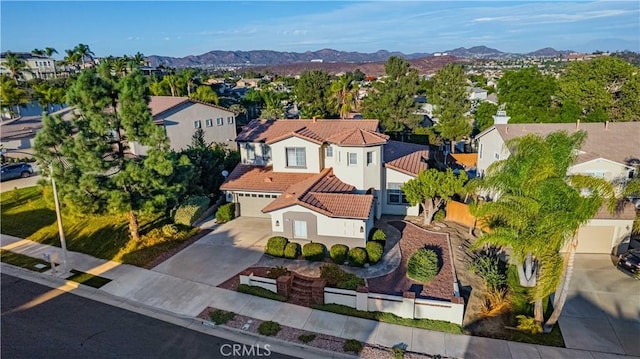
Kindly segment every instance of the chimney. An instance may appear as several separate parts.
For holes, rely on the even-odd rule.
[[[503,124],[508,124],[510,117],[506,115],[506,111],[500,110],[498,110],[496,115],[493,116],[494,121],[494,125]]]
[[[608,130],[609,128],[609,121],[605,121],[605,130]]]
[[[580,129],[580,120],[578,119],[576,123],[576,131]]]

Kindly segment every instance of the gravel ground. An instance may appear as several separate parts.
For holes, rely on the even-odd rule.
[[[315,334],[316,338],[312,341],[306,344],[306,345],[334,352],[344,353],[343,346],[346,339],[338,337],[323,334],[313,333],[300,329],[285,326],[281,326],[281,329],[275,337],[285,341],[305,345],[297,338],[303,334]],[[357,357],[367,359],[393,359],[394,357],[390,349],[380,346],[363,343],[363,349]],[[234,318],[224,325],[232,328],[241,329],[245,324],[249,324],[247,332],[258,333],[258,328],[263,321],[246,316],[236,314]],[[429,359],[434,357],[429,355],[410,352],[406,352],[403,358],[412,359]],[[216,308],[208,307],[196,317],[203,319],[209,320],[209,314],[217,309]],[[439,358],[446,359],[444,356]]]

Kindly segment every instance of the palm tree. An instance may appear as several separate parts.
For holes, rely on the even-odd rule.
[[[33,50],[32,49],[31,53],[38,56],[43,56],[45,55],[45,51],[40,49],[37,49],[37,48]]]
[[[18,84],[18,77],[24,72],[30,72],[29,68],[27,64],[24,60],[14,53],[10,52],[6,52],[5,57],[5,61],[4,66],[8,69],[11,76],[13,78],[16,85]]]
[[[165,82],[170,86],[171,96],[177,96],[178,84],[178,80],[177,76],[173,74],[169,74],[169,75],[164,76],[163,81],[167,81]]]
[[[81,55],[74,50],[76,49],[69,49],[65,50],[65,52],[66,56],[64,57],[64,61],[67,65],[77,67],[81,59]]]
[[[93,56],[95,56],[95,55],[90,49],[89,45],[84,44],[80,43],[73,50],[74,52],[78,54],[82,63],[83,67],[84,67],[86,58],[89,58],[92,63],[94,60]]]
[[[558,317],[564,303],[571,275],[578,228],[592,218],[601,206],[604,200],[608,200],[610,206],[616,202],[612,185],[603,180],[575,174],[567,178],[567,172],[584,140],[584,131],[569,135],[563,132],[555,132],[543,138],[533,135],[512,139],[506,144],[512,154],[505,160],[499,161],[490,167],[485,178],[480,181],[480,187],[496,194],[497,200],[479,204],[476,211],[493,231],[480,238],[475,247],[490,244],[511,249],[511,263],[517,266],[521,284],[533,288],[534,316],[537,323],[542,324],[544,320],[542,309],[543,300],[555,291],[554,312],[545,325],[545,331],[550,331]],[[564,258],[559,253],[568,243],[568,251]]]
[[[140,52],[138,52],[135,54],[130,58],[132,62],[138,66],[141,66],[145,64],[145,59],[144,55]]]
[[[342,75],[336,80],[332,82],[330,90],[332,94],[336,109],[339,114],[341,119],[344,119],[351,111],[357,97],[358,90],[357,85],[354,84],[351,78],[345,75]]]

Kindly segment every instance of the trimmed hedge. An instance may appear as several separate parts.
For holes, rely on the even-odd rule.
[[[216,310],[212,312],[211,312],[209,316],[212,321],[217,325],[224,324],[231,320],[235,317],[235,313],[221,310]]]
[[[189,226],[191,226],[195,220],[196,220],[205,212],[208,207],[210,200],[207,196],[193,196],[186,199],[184,203],[179,206],[176,211],[174,217],[174,223]]]
[[[334,244],[330,249],[330,256],[333,261],[338,264],[344,264],[346,261],[348,257],[349,247],[345,245],[341,244]]]
[[[281,330],[281,326],[277,322],[271,321],[264,321],[266,322],[262,322],[258,328],[258,332],[262,335],[269,336],[274,336]]]
[[[215,216],[217,224],[218,223],[225,223],[235,218],[235,203],[226,203],[228,204],[221,205],[218,209]]]
[[[373,233],[371,237],[371,240],[376,241],[384,242],[386,242],[386,234],[382,229],[378,228],[376,228]]]
[[[436,253],[432,250],[422,248],[415,252],[409,259],[407,265],[407,277],[418,282],[428,282],[436,276],[439,270],[438,265],[438,258]]]
[[[348,253],[349,263],[354,266],[363,267],[364,265],[367,261],[367,252],[364,248],[360,247],[355,247],[350,249]]]
[[[302,254],[307,260],[314,261],[320,261],[324,259],[326,251],[326,247],[321,243],[314,242],[312,243],[306,243],[302,248]]]
[[[287,298],[264,288],[256,286],[252,286],[245,284],[240,284],[236,290],[242,293],[249,294],[261,297],[278,301],[285,302]]]
[[[275,236],[268,239],[267,245],[265,247],[265,253],[277,257],[284,257],[285,252],[285,248],[288,243],[288,239],[284,237],[280,236]]]
[[[301,248],[300,244],[293,242],[291,242],[286,244],[284,251],[284,257],[290,259],[295,259],[299,256],[301,252]]]
[[[363,347],[361,342],[354,339],[349,339],[344,342],[343,346],[343,350],[346,352],[353,352],[357,354],[359,354],[361,350],[362,351]]]
[[[384,249],[383,245],[379,242],[375,241],[371,241],[366,244],[366,250],[368,257],[369,262],[373,264],[376,264],[380,260],[383,255]]]

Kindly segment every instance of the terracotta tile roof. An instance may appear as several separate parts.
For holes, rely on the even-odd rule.
[[[272,143],[293,136],[299,137],[312,140],[317,143],[321,143],[326,141],[326,139],[337,133],[347,130],[361,129],[373,132],[377,131],[379,122],[376,120],[326,120],[322,119],[316,120],[265,120],[255,119],[245,126],[235,140],[239,142],[261,142]]]
[[[152,116],[154,117],[179,105],[189,102],[202,104],[211,107],[230,112],[233,112],[227,108],[204,102],[191,99],[187,97],[165,96],[151,96],[150,98],[149,107],[151,111]]]
[[[354,129],[348,129],[330,136],[325,141],[343,146],[356,146],[379,145],[384,144],[389,140],[389,136],[384,134],[359,128]]]
[[[234,190],[264,192],[283,192],[289,187],[307,179],[317,176],[317,174],[301,173],[296,173],[274,172],[271,166],[260,166],[246,165],[239,164],[235,168],[229,175],[227,179],[220,188],[222,190]]]
[[[326,168],[322,172],[300,182],[287,188],[283,195],[274,200],[262,210],[265,213],[295,205],[299,205],[330,217],[367,219],[373,206],[373,195],[367,195],[353,194],[354,187],[344,183],[337,178],[333,173],[332,168]]]
[[[519,124],[493,125],[505,141],[509,139],[526,135],[532,133],[544,136],[556,131],[566,131],[571,134],[578,130],[583,130],[588,134],[581,149],[585,153],[578,156],[575,164],[583,163],[596,158],[603,158],[620,163],[627,164],[634,159],[640,159],[640,122],[609,122],[607,126],[603,123],[555,123],[533,124]],[[477,138],[490,131],[488,130],[477,136]]]
[[[429,152],[427,146],[410,143],[395,141],[389,141],[384,147],[384,153],[385,167],[393,169],[409,175],[416,176],[422,170],[426,170],[428,167]]]

